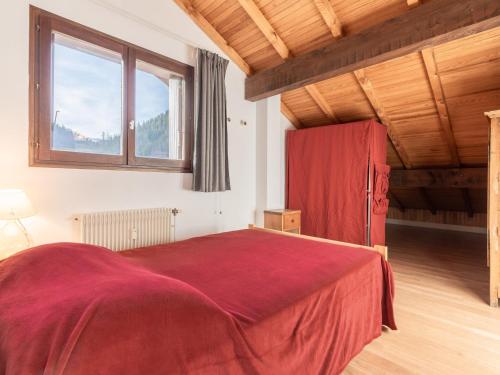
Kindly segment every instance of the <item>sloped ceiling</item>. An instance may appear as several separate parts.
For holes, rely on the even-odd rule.
[[[388,163],[394,168],[408,168],[482,167],[487,165],[488,123],[483,112],[500,109],[500,29],[498,28],[405,56],[282,94],[282,112],[299,128],[326,125],[375,118],[387,125],[391,132],[388,150]],[[422,5],[423,1],[406,0],[175,0],[178,5],[248,74],[279,65],[288,58],[300,55],[326,45],[339,38],[356,33]],[[444,191],[428,189],[429,198],[439,210],[465,210],[464,193],[451,189]],[[400,190],[391,192],[408,208],[429,208],[418,190]],[[486,195],[484,189],[467,193],[476,212],[486,212]]]

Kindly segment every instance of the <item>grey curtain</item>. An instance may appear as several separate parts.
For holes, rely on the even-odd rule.
[[[195,133],[193,163],[193,191],[212,192],[230,190],[230,183],[228,161],[227,117],[225,77],[228,61],[213,53],[203,50],[197,50],[195,100]]]

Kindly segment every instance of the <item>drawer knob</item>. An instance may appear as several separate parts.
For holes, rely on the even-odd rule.
[[[291,223],[294,223],[296,221],[293,219],[291,219]]]

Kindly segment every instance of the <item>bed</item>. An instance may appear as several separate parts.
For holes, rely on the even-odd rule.
[[[396,330],[392,306],[394,288],[390,266],[384,258],[384,248],[369,248],[276,233],[265,230],[248,229],[200,237],[165,245],[143,248],[117,253],[96,246],[66,243],[46,245],[25,251],[0,262],[0,374],[222,374],[338,374],[363,347],[381,334],[382,324]]]

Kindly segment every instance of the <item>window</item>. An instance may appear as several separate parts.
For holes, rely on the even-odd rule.
[[[146,168],[189,172],[191,167],[193,120],[193,68],[168,58],[105,35],[38,9],[31,7],[31,132],[31,166],[59,166],[97,168]]]

